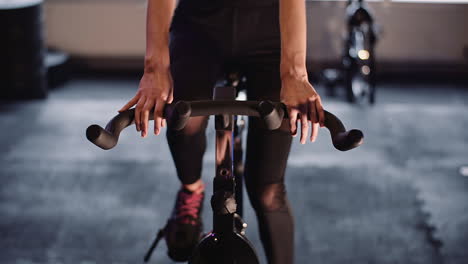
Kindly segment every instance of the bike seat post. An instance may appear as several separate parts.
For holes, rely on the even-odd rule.
[[[242,116],[234,116],[233,122],[234,126],[232,142],[233,142],[233,172],[235,180],[235,198],[237,206],[237,210],[236,213],[241,216],[243,215],[243,161],[242,138],[242,134],[245,122],[245,118]],[[214,94],[214,100],[246,100],[246,77],[239,68],[230,68],[224,72],[224,78],[215,89]]]
[[[233,141],[234,119],[232,115],[215,115],[216,142],[216,169],[213,187],[213,195],[211,200],[211,204],[213,209],[213,228],[214,232],[220,234],[224,232],[232,231],[234,227],[233,215],[236,211],[235,192],[235,181],[233,173]],[[218,86],[214,88],[213,95],[213,100],[226,100],[230,101],[235,100],[236,91],[234,86]]]
[[[233,86],[226,85],[224,86],[216,86],[213,90],[213,100],[235,100],[236,94],[236,88]]]
[[[213,100],[228,100],[230,101],[235,100],[236,92],[236,91],[235,87],[231,86],[216,86],[213,91]],[[223,131],[233,131],[233,117],[229,115],[216,115],[215,118],[215,128],[218,132],[218,130]]]

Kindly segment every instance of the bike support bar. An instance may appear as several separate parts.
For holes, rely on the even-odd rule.
[[[196,116],[221,115],[241,115],[258,117],[264,120],[266,127],[271,130],[277,129],[281,124],[283,118],[288,118],[286,106],[282,103],[267,101],[227,101],[221,100],[217,101],[207,100],[201,101],[179,101],[174,104],[166,104],[164,111],[164,116],[167,120],[169,125],[172,129],[179,130],[183,129],[189,117]],[[86,131],[86,135],[89,141],[101,148],[107,150],[116,146],[121,131],[134,123],[134,108],[117,114],[108,124],[104,129],[98,125],[94,124],[88,127]],[[360,130],[354,129],[347,131],[341,121],[336,116],[325,110],[325,126],[330,132],[332,141],[335,148],[341,151],[346,151],[357,147],[363,143],[363,134]],[[150,120],[154,120],[152,111],[149,116]]]

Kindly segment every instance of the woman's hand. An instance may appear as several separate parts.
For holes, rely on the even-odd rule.
[[[318,134],[319,126],[324,127],[324,112],[320,97],[318,94],[309,82],[306,73],[305,75],[297,76],[288,74],[282,76],[281,101],[287,106],[289,114],[290,122],[291,132],[294,137],[297,135],[297,121],[300,120],[301,124],[301,135],[300,142],[305,145],[308,134],[309,120],[311,123],[311,134],[310,139],[313,143],[316,139]]]
[[[173,99],[173,83],[169,68],[163,69],[150,71],[146,71],[140,81],[139,88],[135,96],[124,106],[118,111],[121,112],[127,110],[136,104],[135,111],[135,120],[136,130],[141,132],[141,136],[145,138],[148,133],[149,112],[154,108],[154,134],[159,135],[161,128],[165,126],[165,120],[163,117],[163,110],[166,103],[171,103]]]

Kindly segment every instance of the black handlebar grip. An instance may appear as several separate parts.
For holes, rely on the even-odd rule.
[[[110,134],[106,131],[100,126],[95,124],[89,126],[86,130],[86,138],[92,143],[97,146],[103,149],[110,149],[114,147],[117,143],[117,140],[115,140],[114,136]]]
[[[166,115],[164,116],[168,117],[168,126],[177,131],[183,129],[191,115],[192,110],[191,105],[189,102],[183,101],[178,101],[173,107],[170,105],[166,105]]]
[[[121,131],[134,123],[135,108],[130,110],[124,111],[115,116],[107,125],[104,129],[98,125],[94,124],[88,127],[86,131],[86,136],[88,140],[97,146],[105,150],[115,147],[118,141]],[[169,104],[165,104],[164,114],[173,129],[179,130],[185,127],[187,121],[191,114],[191,107],[189,102],[179,101],[175,105]],[[154,119],[153,111],[151,111],[149,115],[149,121]]]
[[[130,109],[130,110],[120,113],[113,118],[107,125],[105,129],[104,129],[98,125],[94,124],[88,127],[86,131],[86,135],[87,139],[96,145],[106,150],[113,148],[117,144],[120,133],[123,129],[130,125],[134,123],[134,109]]]
[[[116,137],[103,129],[103,128],[96,124],[93,124],[88,127],[86,131],[86,136],[88,140],[97,146],[103,149],[107,150],[112,148],[116,145],[118,140],[115,138]]]
[[[346,151],[350,150],[359,146],[363,143],[363,134],[360,130],[354,129],[352,129],[352,130],[336,134],[335,137],[332,138],[333,144],[335,148],[341,151]]]
[[[364,135],[360,130],[354,129],[347,131],[342,123],[336,116],[325,110],[325,126],[329,129],[331,136],[332,142],[335,148],[341,151],[347,151],[360,146],[363,142]]]
[[[284,117],[284,110],[278,105],[276,105],[269,101],[261,101],[258,106],[258,110],[260,114],[260,116],[263,120],[267,128],[267,129],[272,130],[278,129],[281,125],[282,121]]]

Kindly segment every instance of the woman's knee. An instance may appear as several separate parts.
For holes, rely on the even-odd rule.
[[[175,137],[183,137],[192,138],[195,136],[203,134],[204,135],[208,122],[208,117],[206,116],[198,116],[196,117],[191,117],[187,122],[187,123],[183,129],[179,130],[174,130],[168,123],[168,129],[167,127],[166,135],[169,141]]]
[[[290,124],[289,119],[285,118],[282,121],[280,126],[275,130],[269,130],[266,126],[262,120],[256,117],[249,117],[249,132],[260,133],[265,134],[265,133],[269,134],[273,134],[284,135],[288,138],[292,138],[292,136],[290,132]]]
[[[259,210],[264,212],[279,211],[287,208],[288,203],[287,200],[286,189],[285,184],[281,182],[282,183],[274,183],[265,185],[258,190],[252,192],[254,197],[251,197],[252,204],[255,210]]]

